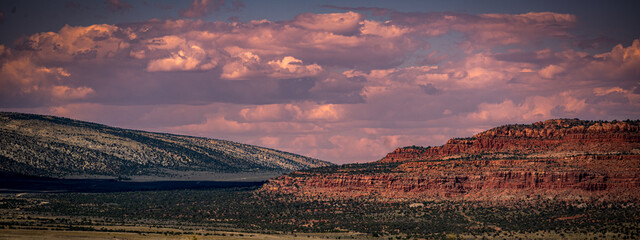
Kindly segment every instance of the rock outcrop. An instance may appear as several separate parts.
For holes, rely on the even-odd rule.
[[[640,200],[640,121],[588,121],[561,119],[540,122],[529,125],[508,125],[486,131],[469,138],[449,140],[445,145],[436,147],[409,147],[397,149],[379,161],[372,163],[325,167],[295,172],[272,180],[263,187],[263,191],[291,194],[301,197],[324,198],[343,198],[366,197],[392,200],[413,199],[500,200],[540,198],[545,199],[577,199],[594,198],[616,200]]]

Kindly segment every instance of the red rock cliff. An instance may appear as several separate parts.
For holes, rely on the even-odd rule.
[[[600,153],[621,151],[626,152],[638,147],[640,140],[639,127],[637,122],[627,121],[603,122],[572,120],[561,119],[535,123],[531,125],[509,125],[496,128],[477,134],[470,138],[462,139],[451,139],[443,146],[428,148],[400,148],[384,157],[380,162],[391,162],[424,159],[438,159],[455,155],[493,154],[504,153],[523,155],[538,153],[547,153],[551,154],[575,151],[584,152]]]
[[[365,164],[355,164],[314,169],[296,172],[272,180],[264,186],[263,191],[291,194],[301,197],[336,198],[370,197],[378,199],[436,199],[499,200],[533,198],[550,198],[573,199],[577,198],[640,199],[640,121],[623,121],[603,122],[572,120],[550,120],[529,125],[511,125],[495,128],[466,139],[451,139],[444,146],[426,148],[410,147],[397,149],[378,162]]]

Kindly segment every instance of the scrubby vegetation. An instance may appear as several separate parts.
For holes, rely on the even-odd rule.
[[[23,216],[36,215],[48,220],[18,221],[4,217],[0,222],[3,227],[16,227],[53,225],[62,226],[82,226],[88,230],[99,230],[102,225],[169,226],[195,226],[208,229],[240,229],[251,232],[274,233],[290,233],[313,232],[326,233],[355,232],[366,233],[369,237],[438,238],[450,236],[501,237],[529,236],[526,238],[537,238],[545,234],[586,234],[627,238],[640,235],[640,205],[632,202],[612,202],[590,201],[570,202],[539,199],[535,201],[503,203],[441,201],[437,202],[381,202],[368,199],[334,200],[297,200],[288,195],[266,195],[251,188],[229,189],[102,193],[84,193],[5,195],[0,200],[0,210],[18,212]]]
[[[48,116],[16,113],[0,113],[0,171],[39,176],[61,176],[79,174],[119,176],[124,175],[142,175],[161,174],[166,169],[182,171],[251,172],[260,171],[288,171],[330,165],[330,163],[290,153],[228,141],[168,134],[122,129],[98,124]]]
[[[307,169],[303,171],[295,172],[286,174],[293,177],[302,175],[317,174],[337,173],[350,175],[359,174],[372,174],[377,173],[379,174],[395,172],[397,171],[396,167],[402,163],[388,163],[370,162],[372,163],[352,164],[336,165]]]

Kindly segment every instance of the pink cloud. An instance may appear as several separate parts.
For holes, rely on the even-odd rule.
[[[640,69],[637,67],[640,66],[640,39],[634,39],[631,46],[625,47],[621,44],[616,45],[611,51],[606,53],[595,55],[593,60],[588,65],[588,72],[592,74],[603,75],[608,78],[625,80],[631,82],[638,79],[637,77],[640,77]]]
[[[52,93],[52,96],[59,99],[80,99],[84,98],[93,93],[94,93],[94,90],[90,88],[86,87],[81,87],[73,88],[66,86],[55,86],[51,89]]]
[[[251,52],[239,52],[233,56],[234,60],[229,62],[224,65],[222,75],[221,77],[225,79],[239,79],[246,78],[255,77],[260,76],[263,69],[261,69],[262,65],[260,64],[261,60],[259,56]]]
[[[180,50],[176,52],[172,52],[170,57],[158,59],[151,60],[147,67],[147,71],[153,72],[160,71],[179,71],[202,70],[209,70],[217,66],[217,59],[207,59],[207,53],[203,49],[196,45],[192,45],[191,47],[184,50]]]
[[[317,64],[304,65],[302,61],[291,56],[285,56],[281,59],[277,59],[266,61],[256,54],[249,51],[239,50],[241,51],[234,51],[231,61],[227,61],[222,70],[223,70],[221,77],[224,79],[241,79],[262,78],[266,77],[274,79],[295,78],[314,76],[320,74],[323,70],[321,66]]]
[[[567,30],[575,24],[577,20],[576,16],[569,14],[563,14],[548,12],[532,12],[528,13],[515,15],[507,14],[483,14],[479,15],[479,21],[459,23],[454,26],[455,29],[464,33],[469,34],[469,41],[479,42],[491,45],[500,45],[525,43],[538,40],[543,37],[569,37]]]
[[[94,53],[94,58],[100,58],[113,57],[124,49],[128,49],[129,45],[128,41],[135,38],[135,34],[124,35],[122,29],[112,25],[103,24],[99,25],[93,25],[85,27],[75,27],[66,25],[56,33],[52,32],[38,33],[28,37],[22,41],[18,47],[20,49],[34,51],[32,57],[54,62],[65,61],[74,61],[76,56],[92,52]]]
[[[468,114],[466,120],[476,122],[480,121],[491,122],[497,122],[501,121],[512,122],[534,122],[559,117],[554,115],[554,110],[561,109],[566,112],[577,114],[584,110],[587,106],[584,99],[579,99],[572,96],[571,92],[564,92],[557,95],[549,97],[536,96],[525,99],[525,101],[519,104],[515,103],[511,100],[506,100],[500,103],[493,104],[489,103],[481,103],[478,107],[478,111]]]
[[[87,121],[103,123],[113,126],[125,127],[144,130],[166,132],[166,127],[187,125],[204,121],[206,118],[203,114],[207,112],[217,111],[223,107],[217,104],[213,105],[198,106],[186,105],[131,105],[125,106],[109,105],[97,103],[71,103],[45,108],[38,108],[33,111],[26,111],[41,114],[49,114]],[[179,119],[174,116],[181,116]],[[25,111],[25,109],[20,109],[20,111]]]
[[[288,121],[295,122],[307,122],[311,121],[318,122],[332,122],[342,120],[345,115],[346,110],[342,105],[330,104],[319,104],[311,102],[300,102],[293,104],[276,104],[262,105],[251,107],[247,107],[240,110],[239,113],[243,121],[250,122],[284,122]]]
[[[320,130],[319,126],[312,123],[301,123],[292,121],[274,122],[265,122],[251,123],[234,120],[222,114],[212,114],[207,117],[206,121],[182,126],[178,126],[169,128],[172,132],[177,132],[192,135],[198,135],[200,136],[204,134],[210,135],[215,134],[222,135],[245,134],[249,132],[253,133],[254,136],[261,135],[266,135],[276,133],[281,134],[285,132],[296,133],[305,133],[316,132]]]
[[[269,76],[276,78],[287,78],[304,77],[313,76],[317,75],[322,72],[322,67],[317,64],[303,65],[302,60],[297,59],[291,56],[286,56],[279,60],[273,60],[268,62],[268,65],[275,71]]]
[[[539,70],[538,73],[541,77],[549,79],[554,78],[554,76],[558,74],[563,72],[564,70],[563,68],[552,64],[553,65],[548,65],[548,66]]]
[[[533,12],[522,14],[484,14],[476,15],[457,13],[410,13],[390,12],[389,15],[392,20],[389,23],[405,27],[415,34],[426,36],[438,36],[443,35],[452,31],[457,31],[466,35],[466,46],[478,49],[500,45],[515,44],[528,44],[547,37],[554,37],[565,38],[570,36],[567,31],[576,24],[577,20],[576,16],[569,14],[564,14],[549,12]]]
[[[364,16],[358,13],[352,12],[347,12],[345,13],[339,13],[317,14],[309,13],[301,14],[295,17],[291,24],[297,26],[314,31],[328,32],[336,34],[355,34],[359,29]]]
[[[77,87],[72,87],[59,84],[65,84],[66,80],[72,75],[63,68],[57,67],[46,67],[38,65],[32,62],[27,58],[19,58],[19,59],[8,61],[3,63],[0,69],[0,86],[4,86],[0,91],[5,97],[38,96],[36,97],[51,101],[83,99],[94,92],[91,88],[83,86]]]
[[[395,148],[408,145],[441,145],[450,137],[464,137],[501,124],[530,122],[561,117],[596,119],[613,119],[640,118],[640,40],[623,43],[597,55],[572,48],[573,37],[568,33],[578,20],[574,15],[549,12],[517,14],[402,13],[384,11],[384,21],[353,12],[322,14],[305,13],[286,21],[213,22],[180,19],[158,20],[116,25],[66,26],[55,32],[37,33],[21,39],[15,47],[0,45],[0,106],[1,110],[44,113],[76,118],[124,127],[226,139],[262,145],[341,163],[377,160]],[[216,3],[211,1],[195,1],[191,4],[210,9],[190,16],[213,13]],[[561,42],[556,45],[537,45],[541,42]]]
[[[382,37],[387,38],[400,37],[406,34],[411,30],[407,27],[394,25],[389,22],[384,23],[376,21],[364,20],[363,24],[360,30],[362,34],[379,36]]]

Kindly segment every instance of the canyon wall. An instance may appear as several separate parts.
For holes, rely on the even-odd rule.
[[[436,147],[409,147],[396,149],[381,160],[372,163],[325,167],[295,172],[272,180],[262,188],[267,192],[289,194],[306,198],[369,198],[381,200],[426,199],[483,200],[544,199],[582,199],[593,198],[615,200],[640,200],[640,121],[617,121],[609,122],[560,119],[525,125],[509,125],[496,128],[462,139],[451,139],[445,145]]]

